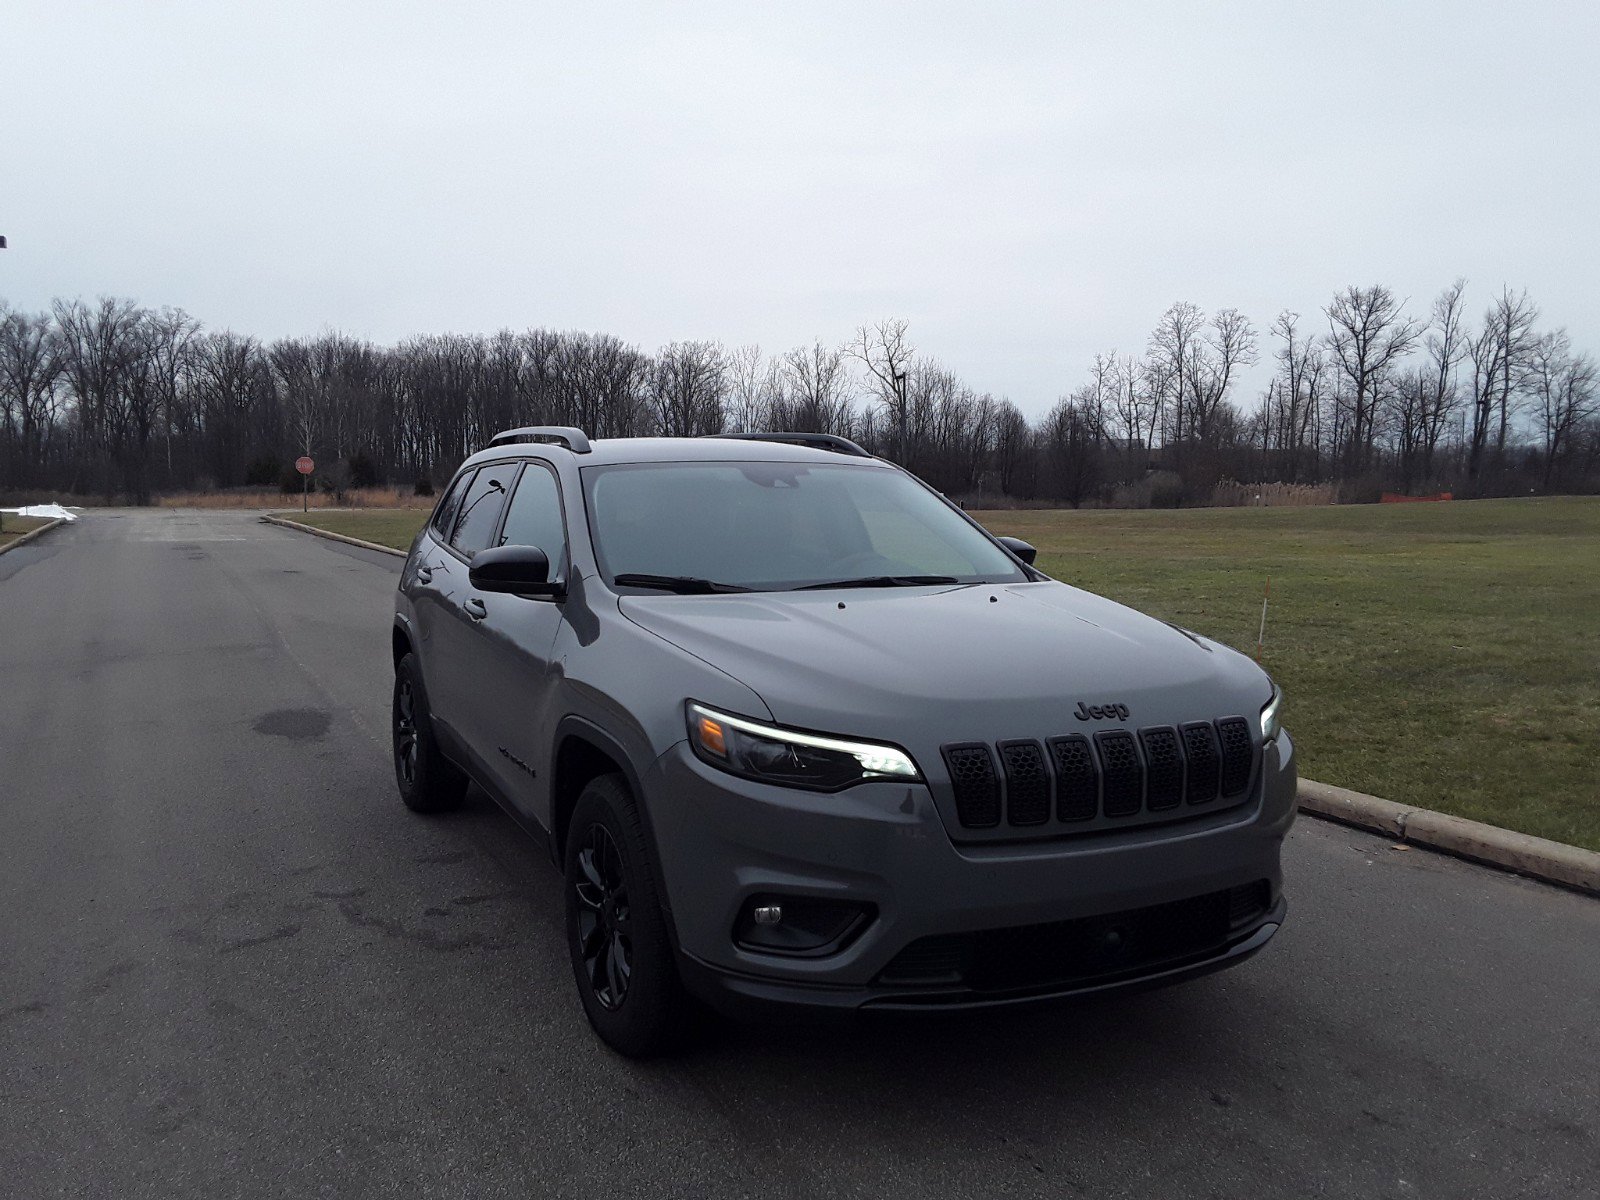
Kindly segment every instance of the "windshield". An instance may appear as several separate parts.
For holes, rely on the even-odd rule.
[[[1023,581],[1028,577],[1005,553],[934,494],[902,472],[881,467],[770,462],[674,462],[591,467],[583,471],[592,534],[602,573],[615,584],[651,587],[639,577],[675,580],[677,584],[712,583],[731,589],[784,590],[829,584],[872,586]]]

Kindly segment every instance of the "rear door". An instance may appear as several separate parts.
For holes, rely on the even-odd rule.
[[[510,461],[482,465],[463,490],[462,500],[433,578],[437,599],[432,652],[425,678],[432,715],[449,726],[481,768],[493,748],[486,749],[484,731],[476,727],[474,697],[482,621],[488,616],[486,598],[471,587],[468,574],[471,557],[491,544],[498,530],[506,499],[520,464]]]
[[[400,585],[410,600],[418,655],[435,714],[448,721],[438,710],[440,700],[448,708],[449,696],[433,697],[431,685],[437,660],[437,634],[442,624],[449,619],[450,591],[459,578],[464,579],[464,573],[458,560],[445,549],[461,511],[464,495],[477,472],[469,470],[455,478],[438,505],[408,564]]]

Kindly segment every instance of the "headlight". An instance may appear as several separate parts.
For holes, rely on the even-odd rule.
[[[740,776],[780,785],[832,792],[871,780],[920,781],[921,776],[909,755],[895,746],[847,740],[783,729],[724,714],[692,702],[687,707],[689,740],[696,754],[711,765]]]
[[[1264,742],[1270,742],[1278,736],[1281,728],[1280,716],[1283,694],[1280,688],[1274,683],[1272,697],[1262,709],[1260,715],[1260,724]]]

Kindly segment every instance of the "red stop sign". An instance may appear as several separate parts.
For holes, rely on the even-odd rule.
[[[295,465],[296,470],[303,475],[308,475],[314,472],[315,466],[314,460],[308,456],[301,456],[296,460]]]

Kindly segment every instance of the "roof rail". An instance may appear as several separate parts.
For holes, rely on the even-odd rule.
[[[754,440],[796,445],[858,457],[873,457],[869,452],[855,442],[840,436],[823,433],[781,432],[752,432],[748,433],[725,433],[704,435],[710,437],[735,440]]]
[[[578,454],[589,454],[592,449],[588,436],[580,429],[573,427],[549,426],[530,426],[505,430],[495,435],[489,442],[489,447],[520,442],[554,442]]]

